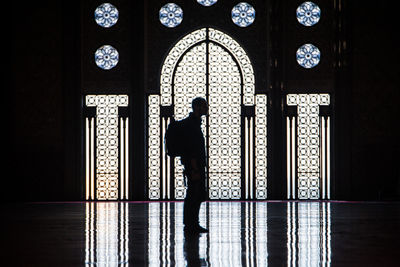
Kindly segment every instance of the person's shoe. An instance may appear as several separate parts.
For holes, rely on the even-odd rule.
[[[185,226],[184,228],[184,232],[190,234],[205,233],[209,232],[207,231],[209,230],[202,227],[199,225],[195,226]]]
[[[200,226],[198,226],[195,228],[198,233],[207,233],[210,231],[208,229],[204,228],[199,225]]]

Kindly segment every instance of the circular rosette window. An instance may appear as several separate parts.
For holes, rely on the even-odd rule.
[[[96,23],[102,27],[107,28],[111,27],[117,23],[119,15],[117,8],[111,4],[107,3],[104,3],[99,6],[95,9],[94,16]]]
[[[245,2],[242,2],[233,7],[233,8],[231,12],[232,21],[237,25],[241,27],[247,27],[253,23],[255,19],[255,9],[249,4]]]
[[[204,6],[210,6],[214,5],[217,1],[218,0],[197,0],[198,3]]]
[[[299,65],[307,69],[315,67],[320,61],[321,54],[318,48],[315,46],[311,44],[304,44],[297,50],[296,54],[296,58]]]
[[[296,13],[297,19],[302,25],[307,26],[312,26],[316,24],[320,19],[321,15],[321,11],[319,7],[315,4],[312,2],[304,2],[297,8]]]
[[[161,8],[159,12],[159,19],[162,24],[167,27],[172,28],[176,27],[177,26],[182,22],[183,18],[183,11],[181,7],[174,3],[168,3]]]
[[[117,50],[113,47],[109,45],[104,45],[99,48],[95,53],[95,59],[96,65],[100,68],[105,70],[109,70],[113,68],[118,64],[119,58],[119,54]]]

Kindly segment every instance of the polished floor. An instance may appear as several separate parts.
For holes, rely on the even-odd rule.
[[[202,226],[209,228],[209,233],[197,235],[184,235],[182,222],[183,202],[79,202],[57,203],[24,203],[4,204],[2,214],[2,242],[4,255],[1,260],[1,266],[221,266],[382,266],[400,266],[400,202],[302,202],[268,201],[266,202],[207,202],[202,204],[200,220]]]

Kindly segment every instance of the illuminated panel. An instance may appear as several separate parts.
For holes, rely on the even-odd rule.
[[[149,95],[148,100],[148,158],[149,195],[149,199],[160,199],[160,146],[160,98],[158,95]]]
[[[206,29],[204,28],[191,33],[184,37],[172,48],[164,62],[161,72],[160,85],[161,101],[161,105],[167,106],[172,104],[172,78],[175,67],[179,59],[183,53],[193,45],[197,43],[206,39]]]
[[[250,60],[243,48],[233,39],[229,36],[220,31],[210,28],[209,31],[209,36],[210,40],[214,41],[220,44],[231,52],[238,62],[243,76],[243,105],[254,105],[255,83],[253,68]]]
[[[267,95],[256,95],[255,120],[255,171],[256,199],[267,199]]]
[[[322,105],[330,105],[330,98],[328,94],[289,94],[287,97],[287,105],[292,106],[297,106],[297,168],[298,186],[297,191],[299,199],[316,199],[320,198],[320,179],[321,175],[320,168],[320,129],[319,106]]]
[[[201,97],[206,98],[206,43],[204,42],[188,50],[176,68],[176,72],[174,78],[174,116],[176,120],[180,120],[188,116],[191,111],[191,101],[196,97]],[[183,171],[183,167],[180,161],[180,158],[175,158],[175,199],[181,199],[185,198],[186,190],[184,184]],[[205,124],[205,120],[203,116],[202,128],[204,136],[206,136]]]
[[[113,200],[118,199],[119,153],[119,142],[118,137],[119,133],[118,118],[118,107],[123,106],[128,106],[128,95],[86,95],[86,105],[89,107],[96,107],[96,198],[99,200]]]
[[[240,85],[241,79],[238,67],[233,60],[229,53],[219,46],[211,43],[209,45],[209,64],[210,68],[209,75],[209,157],[209,197],[212,199],[238,199],[241,195],[241,186],[240,182],[241,170],[241,129],[240,125],[241,117],[241,89]]]

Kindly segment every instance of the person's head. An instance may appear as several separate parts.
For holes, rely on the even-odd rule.
[[[194,114],[200,117],[203,115],[207,115],[208,111],[208,106],[207,102],[204,98],[200,97],[197,97],[192,100],[192,109]]]

